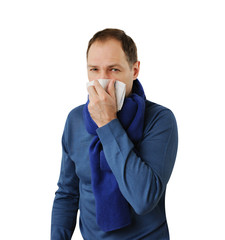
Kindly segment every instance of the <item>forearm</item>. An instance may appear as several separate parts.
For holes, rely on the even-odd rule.
[[[52,225],[51,228],[51,240],[70,240],[72,237],[73,231],[70,230],[65,228],[65,227],[58,226],[56,225]]]
[[[60,240],[71,239],[73,233],[76,225],[77,209],[78,211],[79,199],[76,197],[72,197],[67,194],[60,192],[60,187],[59,189],[56,193],[56,194],[53,205],[52,212],[51,234],[51,240]]]
[[[149,166],[144,162],[137,155],[134,151],[134,146],[128,137],[126,133],[119,124],[116,121],[105,127],[104,131],[98,131],[100,139],[103,145],[104,152],[108,163],[114,175],[117,180],[119,187],[123,195],[130,204],[134,209],[136,213],[141,214],[150,211],[153,206],[154,208],[155,202],[160,196],[163,190],[160,181]]]
[[[167,130],[168,133],[164,134],[163,139],[159,140],[159,138],[153,139],[149,136],[145,139],[139,148],[139,153],[137,154],[133,144],[118,120],[117,119],[97,130],[98,134],[103,146],[105,156],[110,167],[113,173],[116,178],[121,192],[126,199],[138,214],[144,214],[151,211],[158,202],[165,189],[170,174],[169,172],[173,165],[173,161],[170,161],[167,152],[167,147],[172,130],[172,129]],[[165,171],[166,166],[169,168]],[[165,175],[164,172],[168,172]]]
[[[76,174],[74,162],[70,158],[67,146],[65,139],[66,133],[66,129],[63,134],[62,143],[62,160],[61,165],[60,176],[58,182],[58,189],[56,192],[52,210],[51,236],[51,240],[64,240],[71,239],[71,237],[75,228],[76,222],[77,212],[79,204],[79,179]]]

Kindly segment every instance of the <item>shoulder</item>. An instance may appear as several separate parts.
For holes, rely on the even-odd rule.
[[[150,129],[158,127],[159,128],[174,128],[172,127],[176,126],[176,120],[174,115],[172,111],[168,108],[159,104],[146,100],[145,115],[144,131],[146,132],[147,130],[147,133]]]
[[[71,110],[68,114],[66,121],[66,125],[69,126],[79,126],[83,125],[83,109],[85,105],[86,104],[82,104],[82,105],[76,107]]]
[[[168,108],[159,104],[152,102],[148,100],[146,100],[146,102],[145,113],[147,117],[158,115],[162,115],[166,114],[175,116],[174,115],[173,112]]]
[[[74,108],[69,112],[68,116],[69,120],[71,118],[77,117],[81,115],[82,115],[83,109],[85,105],[86,104],[81,104],[83,105],[80,105]]]

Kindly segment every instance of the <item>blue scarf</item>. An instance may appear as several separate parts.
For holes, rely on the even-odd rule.
[[[129,204],[120,192],[118,184],[108,164],[104,154],[102,145],[96,132],[98,127],[91,117],[88,108],[89,101],[88,99],[83,112],[84,120],[87,131],[94,136],[89,149],[92,183],[92,187],[95,198],[97,223],[102,230],[106,232],[122,228],[129,225],[131,222],[131,213]],[[145,93],[140,83],[137,78],[133,84],[132,92],[130,96],[125,99],[122,109],[117,114],[118,119],[128,135],[131,141],[135,144],[141,139],[143,132],[145,105]]]

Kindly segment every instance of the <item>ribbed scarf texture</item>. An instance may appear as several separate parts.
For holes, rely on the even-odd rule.
[[[101,229],[105,232],[111,231],[122,228],[129,225],[131,222],[131,216],[130,205],[123,196],[120,191],[117,181],[110,168],[105,157],[102,145],[96,131],[98,127],[91,117],[88,109],[89,99],[84,108],[83,115],[86,128],[88,132],[94,136],[89,149],[89,154],[91,170],[92,187],[95,198],[96,210],[96,217],[97,223]],[[140,140],[143,134],[145,103],[146,97],[142,85],[137,78],[133,83],[132,93],[129,97],[125,98],[122,109],[117,113],[117,117],[125,130],[128,136],[134,145]]]

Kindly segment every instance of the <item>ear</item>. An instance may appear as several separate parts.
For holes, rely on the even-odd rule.
[[[135,62],[132,68],[133,74],[133,80],[136,80],[139,74],[140,68],[140,61],[136,61],[138,62]]]

